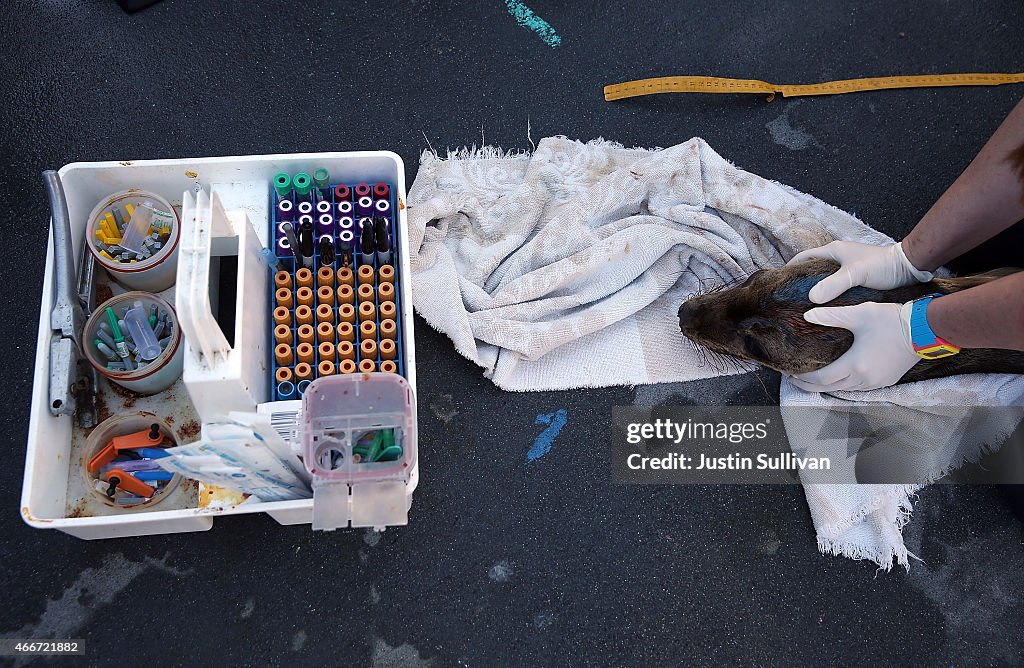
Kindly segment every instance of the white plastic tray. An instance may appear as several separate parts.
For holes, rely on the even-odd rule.
[[[216,189],[226,209],[243,209],[265,246],[267,239],[270,181],[277,172],[294,173],[324,167],[331,173],[331,182],[385,181],[397,188],[399,206],[395,213],[401,236],[398,250],[406,377],[415,393],[415,357],[405,195],[404,164],[399,156],[391,152],[342,152],[68,164],[60,170],[71,217],[76,261],[79,257],[88,213],[100,199],[121,189],[139,188],[160,194],[180,210],[183,192]],[[36,360],[20,514],[31,527],[56,529],[83,539],[92,539],[209,530],[216,516],[264,512],[283,525],[311,523],[313,500],[266,503],[254,501],[223,507],[180,507],[97,515],[69,493],[69,475],[78,470],[80,453],[72,450],[74,423],[73,417],[53,418],[48,409],[50,317],[53,301],[53,236],[48,241],[37,343]],[[143,404],[158,413],[187,415],[195,412],[179,380],[166,397],[175,404],[155,411],[161,394],[142,402],[107,391],[109,415],[140,409]],[[408,486],[409,501],[419,479],[417,467]]]

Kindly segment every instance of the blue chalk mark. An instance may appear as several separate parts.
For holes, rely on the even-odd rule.
[[[534,14],[532,10],[519,0],[504,0],[509,12],[516,20],[518,24],[531,30],[541,37],[542,40],[552,48],[558,47],[561,43],[561,39],[549,23]]]
[[[809,302],[808,292],[818,283],[829,274],[818,275],[795,278],[791,282],[780,287],[773,292],[773,298],[778,301],[789,302]],[[843,293],[847,298],[855,300],[869,300],[877,294],[869,289],[861,287],[854,287]]]
[[[536,437],[533,445],[527,453],[527,459],[531,462],[541,458],[551,450],[553,442],[567,422],[567,411],[564,409],[560,409],[554,413],[544,414],[540,414],[536,416],[535,424],[544,424],[549,426]]]

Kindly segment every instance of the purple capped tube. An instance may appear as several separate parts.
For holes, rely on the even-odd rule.
[[[290,199],[283,199],[278,202],[277,207],[278,220],[283,221],[292,221],[293,219],[295,206]]]
[[[365,216],[369,216],[373,214],[373,202],[372,198],[368,196],[358,198],[356,205],[356,214],[361,217]]]

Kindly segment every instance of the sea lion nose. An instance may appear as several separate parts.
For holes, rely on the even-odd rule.
[[[679,326],[681,330],[685,330],[687,325],[692,322],[693,318],[696,313],[696,309],[687,302],[683,302],[679,308],[678,311]]]

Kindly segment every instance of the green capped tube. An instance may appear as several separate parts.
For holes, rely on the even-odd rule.
[[[296,192],[299,196],[307,196],[310,192],[312,188],[312,181],[309,175],[303,172],[295,174],[293,180],[293,184],[295,188]]]
[[[327,170],[323,168],[318,168],[313,173],[313,181],[318,189],[324,189],[328,187],[329,183],[329,174]]]
[[[279,198],[287,197],[290,193],[292,185],[292,181],[288,174],[284,173],[278,173],[273,180],[275,190]]]

